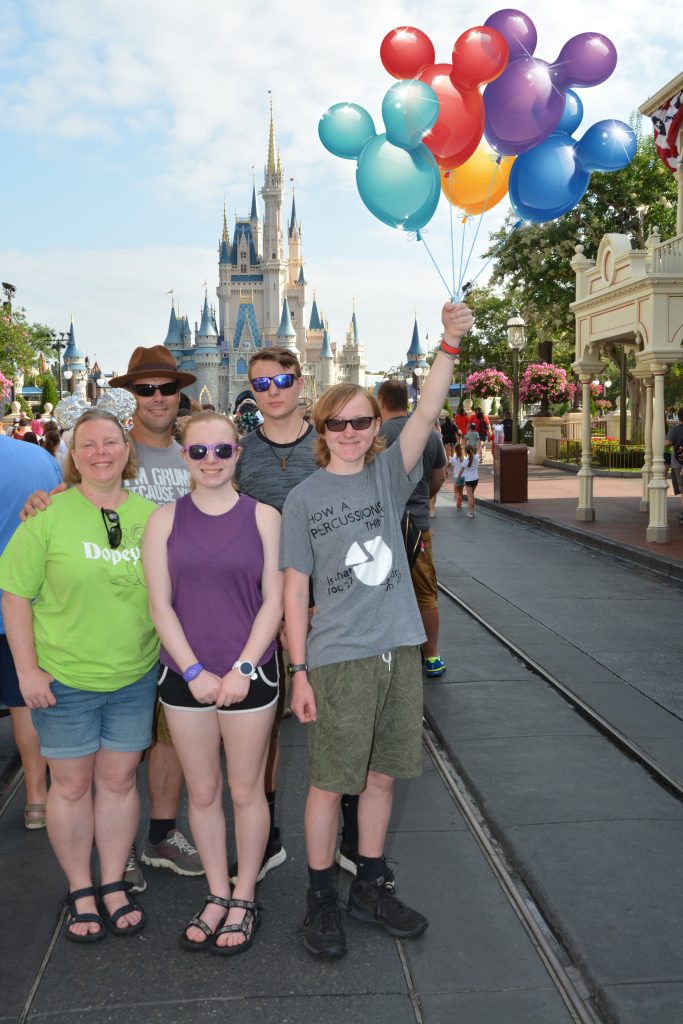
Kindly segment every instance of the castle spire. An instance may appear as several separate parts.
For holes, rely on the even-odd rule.
[[[222,241],[229,245],[229,234],[227,224],[227,220],[226,205],[224,200],[223,219],[223,226]]]
[[[256,201],[256,195],[255,178],[253,174],[252,195],[251,207],[250,216],[250,220],[254,223],[258,218],[257,208]]]
[[[270,114],[269,137],[267,166],[266,169],[268,175],[277,173],[275,136],[275,132],[272,95],[269,89]]]
[[[292,192],[292,205],[290,221],[289,226],[289,236],[291,237],[294,233],[296,229],[296,215],[295,194],[293,189]]]

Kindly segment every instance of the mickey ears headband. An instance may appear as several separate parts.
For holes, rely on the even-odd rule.
[[[133,418],[137,405],[135,396],[125,389],[121,388],[111,388],[97,400],[95,407],[114,416],[126,431],[131,431],[133,424]],[[72,430],[79,417],[93,407],[80,396],[72,395],[58,402],[52,414],[61,430]]]

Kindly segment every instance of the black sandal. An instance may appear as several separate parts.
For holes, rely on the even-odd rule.
[[[232,898],[229,902],[229,909],[235,907],[245,909],[245,915],[240,923],[226,924],[216,930],[211,941],[211,952],[220,955],[237,955],[247,951],[252,944],[261,922],[261,915],[255,902]],[[246,939],[238,945],[217,946],[216,941],[219,935],[242,933]]]
[[[203,906],[199,913],[193,917],[182,933],[180,939],[182,947],[188,950],[195,951],[199,951],[208,949],[214,936],[214,932],[208,924],[199,916],[205,908],[207,904],[212,903],[220,906],[225,909],[225,913],[222,918],[217,927],[223,923],[230,907],[230,900],[226,898],[222,898],[209,893],[205,899]],[[190,927],[195,927],[202,931],[206,937],[205,939],[197,942],[188,938],[187,932]]]
[[[146,916],[143,910],[130,893],[131,882],[118,881],[99,886],[99,891],[102,913],[110,933],[116,936],[128,936],[136,934],[144,928],[147,922]],[[127,905],[119,908],[110,915],[103,901],[103,897],[114,892],[125,892],[128,900]],[[131,911],[139,911],[142,919],[135,925],[128,925],[124,928],[119,928],[116,923],[120,918]]]
[[[66,897],[63,905],[69,908],[69,914],[65,927],[65,937],[70,941],[78,943],[90,943],[99,941],[105,937],[105,927],[103,918],[97,913],[78,913],[76,909],[76,901],[89,896],[95,896],[95,888],[93,886],[69,892]],[[99,932],[88,932],[82,935],[71,932],[71,926],[77,923],[99,923]]]

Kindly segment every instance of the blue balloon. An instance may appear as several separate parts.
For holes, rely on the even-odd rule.
[[[554,133],[536,147],[517,157],[511,169],[508,188],[511,205],[519,218],[532,223],[541,223],[558,218],[573,208],[585,194],[590,178],[589,173],[580,169],[575,158],[573,140],[564,133]]]
[[[579,127],[583,117],[583,105],[578,95],[572,90],[567,90],[565,98],[564,112],[556,130],[570,135]]]
[[[338,103],[329,108],[320,120],[318,130],[320,139],[326,149],[334,155],[346,159],[357,159],[366,143],[376,135],[373,121],[369,113],[362,107],[354,103]]]
[[[576,157],[585,171],[611,171],[618,170],[628,165],[635,155],[637,148],[637,139],[632,129],[624,122],[612,120],[602,120],[588,129],[576,146]]]
[[[439,170],[434,158],[426,146],[422,145],[410,150],[393,145],[383,133],[367,143],[359,159],[356,175],[357,186],[362,201],[375,217],[392,227],[410,231],[420,230],[431,218],[437,206],[441,191]]]
[[[399,82],[387,91],[382,104],[382,114],[388,139],[391,143],[406,149],[413,149],[421,143],[425,135],[435,123],[439,114],[439,104],[437,95],[427,84],[417,80]]]

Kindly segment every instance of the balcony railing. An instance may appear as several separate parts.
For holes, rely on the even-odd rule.
[[[683,274],[683,234],[659,243],[652,247],[651,263],[652,273],[659,274]]]

